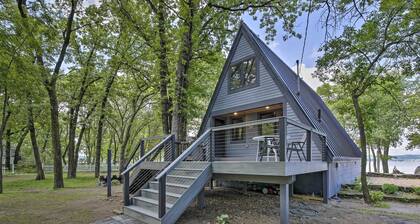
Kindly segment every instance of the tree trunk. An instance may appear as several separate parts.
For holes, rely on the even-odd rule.
[[[44,172],[42,166],[38,144],[37,145],[36,132],[34,122],[32,106],[32,102],[29,98],[28,101],[28,124],[27,122],[29,133],[30,131],[30,136],[32,145],[35,162],[37,173],[36,180],[44,180],[45,178]]]
[[[26,127],[22,134],[19,138],[18,142],[16,146],[15,151],[14,163],[16,166],[21,159],[20,152],[20,150],[22,145],[29,131]]]
[[[131,133],[132,124],[134,120],[135,115],[131,115],[133,116],[131,117],[128,125],[124,135],[124,139],[121,146],[120,151],[120,161],[119,170],[121,174],[123,172],[125,168],[126,158],[126,149]]]
[[[86,124],[83,124],[79,134],[75,150],[74,158],[75,162],[72,167],[72,172],[71,172],[73,176],[72,177],[72,178],[76,178],[77,172],[78,161],[80,148],[82,141],[84,133],[86,129]]]
[[[82,125],[75,148],[74,156],[73,160],[73,164],[71,166],[71,171],[69,166],[70,173],[71,174],[69,178],[76,178],[77,169],[79,154],[80,148],[86,128],[87,123],[86,122],[90,117],[91,115],[95,110],[97,104],[95,104],[88,112],[86,116]],[[80,103],[81,105],[81,100]],[[70,165],[70,162],[69,163]]]
[[[358,125],[360,141],[361,151],[362,149],[361,168],[361,181],[362,189],[364,200],[367,203],[371,203],[371,200],[367,183],[366,171],[367,149],[367,143],[366,139],[364,122],[362,113],[359,102],[359,97],[353,95],[352,98],[353,103],[356,117]]]
[[[7,89],[4,90],[3,100],[2,119],[0,127],[0,194],[3,193],[3,134],[10,116],[10,112],[8,108],[9,104],[9,99]]]
[[[373,146],[370,147],[373,158],[373,163],[372,161],[374,170],[375,173],[378,172],[377,167],[376,160],[376,156]]]
[[[390,145],[388,144],[387,143],[384,147],[383,155],[382,156],[382,160],[383,172],[385,173],[389,173],[388,161],[389,159],[389,151]]]
[[[381,148],[382,147],[378,146],[377,151],[377,168],[379,173],[381,172],[381,168],[380,170],[381,166],[382,154]]]
[[[68,175],[67,173],[68,178],[76,178],[76,169],[78,160],[78,155],[75,149],[75,144],[76,131],[79,115],[80,108],[82,104],[85,94],[88,88],[91,83],[88,82],[89,70],[89,66],[95,52],[96,47],[92,47],[92,49],[90,50],[88,58],[86,62],[86,68],[83,74],[81,85],[78,93],[75,105],[70,108],[69,130],[68,141]]]
[[[66,149],[68,159],[67,161],[68,167],[67,174],[67,178],[71,179],[75,178],[75,174],[72,173],[73,168],[72,167],[74,164],[74,157],[75,141],[76,131],[78,116],[78,112],[76,108],[77,106],[70,108],[69,124],[68,135],[68,143]]]
[[[163,133],[166,135],[170,133],[171,129],[171,114],[170,110],[171,104],[170,99],[168,95],[169,68],[168,67],[167,42],[166,35],[164,2],[160,1],[158,5],[157,13],[158,21],[158,25],[160,44],[159,54],[160,76],[160,90],[161,110],[161,114]]]
[[[117,160],[118,146],[116,140],[115,134],[114,132],[113,138],[114,148],[113,161],[113,165],[116,165],[117,164]]]
[[[5,165],[6,169],[10,171],[11,169],[11,134],[12,136],[11,130],[9,127],[6,131],[6,139],[5,156]]]
[[[41,156],[43,154],[45,154],[48,143],[49,137],[49,133],[48,131],[45,135],[43,144],[41,150],[42,148],[41,152]],[[44,162],[45,160],[45,155],[44,157]]]
[[[105,110],[107,103],[108,97],[115,78],[118,72],[119,68],[120,67],[117,67],[114,72],[109,78],[106,83],[104,94],[101,104],[100,113],[98,124],[98,127],[96,139],[97,139],[96,143],[95,164],[95,177],[98,178],[100,173],[100,165],[101,147],[102,143],[103,127],[105,115]]]
[[[2,138],[3,133],[0,133],[0,194],[3,193],[3,136]]]
[[[187,100],[188,78],[187,74],[189,69],[192,58],[193,44],[192,38],[193,32],[193,22],[195,14],[196,8],[196,3],[192,0],[187,1],[188,7],[188,14],[184,21],[185,32],[182,35],[181,50],[178,59],[176,73],[176,83],[174,101],[173,111],[172,118],[172,134],[174,134],[177,141],[185,141],[187,136],[186,129],[187,119],[186,121]]]
[[[371,165],[371,157],[372,159],[371,155],[371,151],[369,150],[367,150],[368,155],[366,156],[368,156],[368,160],[369,172],[372,172]],[[370,147],[371,149],[371,146]]]
[[[51,134],[52,146],[54,154],[54,189],[60,188],[64,188],[63,171],[62,161],[61,159],[62,155],[61,153],[60,134],[59,117],[58,104],[56,92],[56,84],[51,85],[51,84],[47,86],[50,104],[51,130]]]
[[[90,143],[91,143],[90,139],[91,131],[90,133],[91,128],[89,127],[87,130],[87,132],[85,136],[87,136],[84,139],[86,146],[87,153],[86,151],[87,156],[86,161],[87,159],[87,164],[92,164],[92,147]]]

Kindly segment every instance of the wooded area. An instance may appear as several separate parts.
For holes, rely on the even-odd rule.
[[[299,16],[308,15],[316,11],[323,14],[319,23],[325,30],[325,39],[321,50],[324,54],[317,60],[318,70],[316,76],[326,83],[317,90],[362,149],[362,184],[366,165],[367,150],[382,160],[384,173],[389,171],[387,164],[390,147],[400,143],[403,136],[407,136],[412,150],[420,145],[420,134],[419,50],[419,2],[390,0],[374,1],[359,0],[291,1],[267,0],[262,1],[174,0],[153,0],[139,1],[123,0],[99,1],[95,4],[79,0],[50,1],[0,0],[0,92],[1,104],[0,147],[0,164],[6,158],[6,168],[10,169],[9,157],[12,149],[16,150],[14,164],[19,168],[34,168],[37,181],[45,178],[42,164],[54,164],[54,188],[64,188],[63,171],[67,172],[67,178],[77,178],[77,163],[95,164],[95,177],[99,176],[101,162],[105,160],[106,149],[113,148],[113,164],[119,164],[122,171],[128,156],[142,138],[159,135],[175,134],[177,141],[183,141],[196,133],[223,66],[228,48],[244,14],[252,16],[266,32],[266,40],[271,42],[281,26],[283,39],[304,37],[302,55],[304,55],[307,32],[302,34],[296,31],[296,21]],[[2,191],[2,172],[0,168],[0,194]],[[63,170],[63,164],[69,169]]]

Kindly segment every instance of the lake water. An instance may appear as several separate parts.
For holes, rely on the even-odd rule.
[[[414,174],[414,172],[417,166],[420,166],[420,160],[418,159],[414,159],[410,160],[388,160],[389,170],[391,174],[394,167],[395,166],[396,166],[398,170],[406,174]],[[371,167],[373,173],[373,161],[371,161]],[[367,170],[369,170],[369,164],[367,167]],[[382,172],[382,168],[381,166],[381,170]]]

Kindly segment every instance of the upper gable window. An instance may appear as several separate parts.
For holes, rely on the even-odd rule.
[[[253,87],[257,85],[257,72],[256,59],[254,58],[249,58],[251,59],[244,60],[231,66],[230,68],[229,83],[229,92],[235,92],[252,87]]]

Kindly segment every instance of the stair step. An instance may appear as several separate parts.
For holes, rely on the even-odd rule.
[[[180,162],[177,166],[177,168],[182,168],[199,169],[204,169],[208,166],[209,162],[199,161],[182,161],[184,162]]]
[[[167,182],[166,185],[166,191],[169,192],[177,194],[181,194],[185,192],[189,187],[191,185],[180,184]],[[150,189],[158,190],[159,184],[157,181],[153,181],[149,182]]]
[[[195,168],[186,168],[188,167],[182,168],[178,167],[173,169],[178,170],[193,171],[202,171],[205,169]]]
[[[167,175],[167,182],[172,183],[188,185],[191,185],[196,179],[196,177],[186,176],[179,175],[175,175],[171,174],[172,175]]]
[[[142,189],[141,196],[148,198],[155,199],[153,200],[158,200],[159,196],[158,190],[150,189]],[[168,203],[174,204],[181,196],[181,194],[172,193],[170,192],[166,192],[166,199]]]
[[[202,173],[203,169],[185,168],[176,168],[170,172],[170,175],[189,176],[192,177],[197,177]]]
[[[195,179],[197,178],[195,177],[188,176],[176,175],[167,175],[167,177],[181,178],[190,179],[196,180]]]
[[[146,210],[148,210],[152,212],[158,212],[158,201],[150,198],[142,197],[133,197],[133,204],[142,208]],[[167,209],[168,211],[171,207],[172,209],[173,204],[167,203],[166,204]]]
[[[156,210],[156,212],[145,209],[135,205],[132,205],[128,206],[124,206],[123,209],[124,214],[131,217],[146,223],[153,224],[159,224],[161,223],[159,217],[158,219],[158,214]]]

